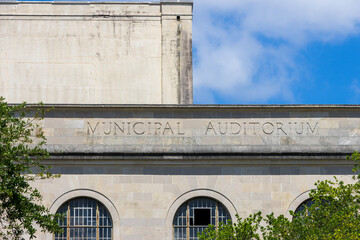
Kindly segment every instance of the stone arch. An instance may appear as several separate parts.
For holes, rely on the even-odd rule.
[[[97,191],[89,189],[76,189],[69,191],[59,196],[53,203],[50,208],[50,212],[54,215],[57,211],[63,204],[72,199],[82,197],[86,197],[94,199],[98,201],[104,205],[107,209],[112,219],[113,225],[113,240],[119,240],[120,238],[120,217],[118,212],[115,206],[109,198]],[[53,236],[50,234],[46,234],[46,239],[48,240],[52,240]]]
[[[177,211],[182,204],[191,199],[201,197],[205,197],[213,199],[221,203],[229,212],[232,220],[234,221],[236,218],[237,211],[235,205],[224,195],[214,190],[210,189],[196,189],[184,193],[177,198],[171,205],[168,210],[166,217],[165,224],[166,229],[165,234],[166,234],[165,239],[168,240],[173,240],[172,231],[173,233],[173,219]]]
[[[300,205],[301,204],[306,200],[310,198],[309,194],[311,190],[309,190],[302,193],[293,200],[290,205],[285,214],[285,218],[286,217],[289,219],[291,219],[291,216],[289,212],[290,211],[296,212],[295,211]]]

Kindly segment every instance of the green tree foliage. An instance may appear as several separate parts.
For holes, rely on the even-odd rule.
[[[41,161],[48,157],[48,153],[43,147],[46,140],[38,123],[43,117],[44,111],[39,109],[28,108],[25,103],[17,106],[10,106],[5,102],[4,98],[0,97],[0,239],[7,240],[18,240],[23,239],[24,234],[28,235],[31,240],[35,237],[36,228],[40,227],[42,231],[57,232],[61,231],[58,225],[57,220],[58,216],[50,214],[48,209],[41,204],[42,197],[39,191],[30,185],[32,181],[54,177],[48,172],[49,168],[40,163]]]
[[[310,196],[315,203],[309,207],[305,207],[303,211],[298,213],[290,212],[291,219],[286,218],[284,215],[276,216],[272,213],[262,218],[261,211],[244,219],[237,217],[237,223],[230,222],[226,225],[221,225],[217,230],[214,226],[210,226],[198,237],[202,240],[257,240],[259,239],[270,240],[353,240],[360,239],[360,176],[359,172],[360,168],[360,154],[356,152],[347,159],[355,161],[353,182],[347,184],[335,177],[333,180],[317,181],[314,189],[310,192]]]
[[[243,219],[236,215],[238,221],[232,225],[231,220],[228,220],[227,224],[220,223],[218,230],[213,225],[209,225],[209,227],[202,232],[199,237],[202,240],[247,240],[249,239],[260,240],[260,236],[258,232],[262,218],[261,213],[259,212],[244,219]]]

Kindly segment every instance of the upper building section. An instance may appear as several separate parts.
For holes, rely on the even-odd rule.
[[[41,102],[53,104],[192,104],[192,1],[140,2],[21,2],[0,0],[0,96],[4,96],[9,103],[19,103],[25,101],[32,103]]]

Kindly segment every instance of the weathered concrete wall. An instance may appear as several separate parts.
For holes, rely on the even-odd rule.
[[[0,2],[0,95],[5,97],[9,103],[36,102],[70,104],[159,104],[164,103],[179,104],[192,104],[192,58],[191,54],[192,30],[192,3],[187,2],[161,3],[90,3],[86,2],[66,3],[33,3],[10,3]]]

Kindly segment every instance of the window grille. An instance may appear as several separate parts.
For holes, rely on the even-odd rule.
[[[314,204],[314,203],[313,199],[309,198],[311,199],[308,199],[301,203],[295,211],[295,213],[301,213],[301,215],[306,215],[304,216],[311,214],[308,212],[308,208]]]
[[[198,234],[208,227],[208,223],[218,227],[220,222],[226,223],[230,218],[231,220],[230,215],[226,208],[220,203],[212,199],[208,198],[195,198],[181,205],[176,214],[173,221],[173,230],[174,240],[198,240]]]
[[[59,222],[60,227],[63,229],[63,233],[54,235],[54,240],[112,240],[112,221],[109,213],[103,205],[97,201],[89,198],[77,198],[69,201],[62,205],[57,212],[64,216]]]

